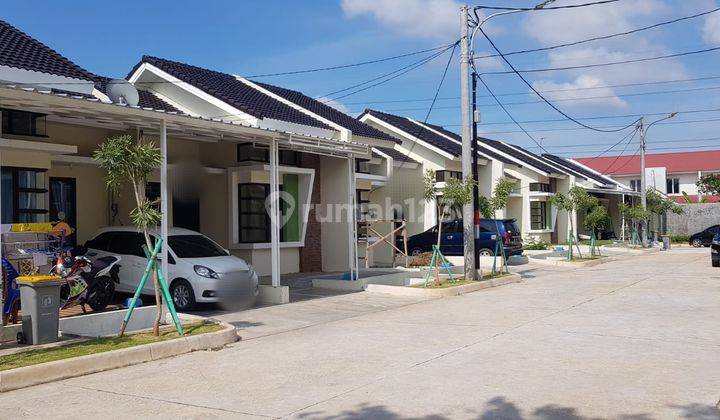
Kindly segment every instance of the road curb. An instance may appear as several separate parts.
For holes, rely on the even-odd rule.
[[[24,367],[0,371],[0,393],[36,385],[118,368],[179,355],[195,351],[215,349],[239,340],[235,326],[225,323],[220,323],[224,328],[219,331],[193,336],[176,338],[167,341],[142,345],[133,347],[50,362]]]
[[[519,274],[513,273],[499,278],[477,282],[459,286],[444,288],[446,289],[429,289],[413,287],[372,284],[367,285],[366,292],[389,294],[397,296],[416,297],[422,298],[427,300],[445,297],[457,296],[485,289],[501,286],[512,283],[518,283],[523,280]]]

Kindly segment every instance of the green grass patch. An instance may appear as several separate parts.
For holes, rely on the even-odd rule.
[[[126,348],[147,344],[171,340],[179,337],[174,327],[163,327],[160,332],[160,336],[156,337],[152,332],[146,332],[127,334],[122,337],[111,337],[99,338],[63,346],[27,351],[4,356],[0,356],[0,370],[6,370],[54,361]],[[198,335],[222,330],[222,325],[204,322],[198,322],[184,326],[184,336]]]
[[[610,245],[618,241],[616,240],[596,240],[594,245],[599,246]],[[591,243],[591,240],[580,240],[579,243],[581,245],[588,245],[588,247]],[[565,242],[558,245],[566,246],[569,245]],[[573,245],[575,245],[575,242],[573,242]]]
[[[438,289],[442,289],[476,283],[476,281],[467,281],[462,277],[456,277],[454,283],[448,278],[442,278],[439,284],[435,282],[435,278],[431,276],[431,277],[426,288],[423,282],[421,283],[410,286],[417,288]],[[481,281],[485,281],[502,277],[508,274],[506,273],[498,273],[494,275],[492,274],[484,274]]]

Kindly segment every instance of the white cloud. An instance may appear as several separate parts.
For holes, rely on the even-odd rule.
[[[341,5],[346,16],[351,17],[370,15],[383,25],[401,34],[414,37],[433,38],[447,40],[453,39],[459,36],[459,24],[461,4],[455,0],[342,0]]]
[[[625,108],[628,104],[623,100],[616,96],[612,88],[603,87],[605,84],[599,79],[592,76],[585,75],[577,77],[573,82],[559,83],[548,81],[539,81],[534,83],[533,87],[542,92],[544,96],[552,101],[592,97],[595,99],[586,99],[575,101],[571,101],[578,107],[596,107]],[[585,89],[583,90],[572,90],[574,89]]]
[[[703,28],[703,38],[707,43],[712,44],[720,44],[720,13],[715,13],[708,16],[705,20]]]
[[[673,12],[662,0],[626,0],[613,4],[548,12],[529,13],[522,23],[524,32],[535,39],[544,47],[630,30],[651,23]],[[539,81],[534,84],[548,89],[557,88],[588,87],[643,82],[660,79],[678,79],[687,77],[685,66],[675,58],[629,64],[568,70],[544,73],[543,77],[556,79]],[[631,60],[670,53],[670,49],[642,34],[636,34],[631,37],[620,37],[569,47],[554,49],[547,53],[547,67],[563,67]],[[571,101],[565,106],[583,106],[624,107],[628,104],[618,96],[601,100]],[[589,91],[580,91],[579,96],[614,96],[614,90],[593,89]],[[570,0],[554,3],[554,5],[569,4]],[[530,67],[546,67],[542,65]]]
[[[315,99],[323,103],[344,113],[348,115],[352,115],[352,114],[349,108],[340,102],[330,98],[323,96],[319,96],[321,97],[316,97]]]

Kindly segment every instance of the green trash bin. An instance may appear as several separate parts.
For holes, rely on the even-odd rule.
[[[21,276],[16,279],[21,294],[22,328],[22,336],[18,336],[18,341],[24,344],[44,344],[58,341],[60,297],[60,288],[62,281],[59,276]]]

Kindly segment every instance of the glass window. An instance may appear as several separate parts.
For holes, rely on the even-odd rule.
[[[452,178],[460,180],[462,180],[462,172],[458,171],[455,171],[444,170],[440,171],[436,171],[436,182],[445,182]]]
[[[228,255],[227,252],[210,239],[202,235],[174,235],[168,237],[168,242],[170,247],[178,258],[200,258],[224,256]]]
[[[357,159],[355,160],[356,166],[355,170],[358,173],[370,174],[370,164],[368,160],[362,159]]]
[[[529,186],[529,190],[535,192],[551,192],[550,184],[546,183],[530,183]]]
[[[631,190],[638,192],[640,192],[642,188],[641,184],[641,180],[637,179],[634,179],[630,181],[630,186]]]
[[[35,136],[46,137],[46,118],[44,114],[40,114],[29,112],[5,109],[1,109],[2,115],[2,132],[15,135]]]
[[[44,222],[48,220],[48,210],[47,199],[48,191],[45,185],[46,169],[39,169],[4,167],[2,171],[2,223],[21,223]]]
[[[490,232],[494,233],[497,231],[496,226],[494,220],[488,219],[481,219],[480,222],[480,231],[483,232]]]
[[[113,233],[109,232],[101,234],[87,242],[86,245],[89,248],[102,251],[108,251],[109,247],[109,243],[113,234]]]
[[[547,202],[541,201],[531,201],[530,206],[531,230],[543,230],[548,228],[547,217]]]
[[[265,184],[238,184],[238,214],[239,226],[238,237],[240,243],[261,243],[270,241],[270,218],[264,204],[269,193],[269,185]]]
[[[295,166],[299,166],[300,158],[299,153],[295,151],[289,150],[278,150],[279,165]]]
[[[134,256],[145,257],[144,251],[141,249],[145,242],[142,234],[137,232],[114,232],[109,242],[108,248],[108,252],[124,255],[130,255]]]
[[[237,161],[240,162],[248,162],[246,161],[268,163],[269,161],[269,149],[265,148],[260,148],[256,147],[251,143],[242,143],[237,145]]]
[[[667,194],[680,194],[680,182],[679,178],[668,178],[666,180]]]

